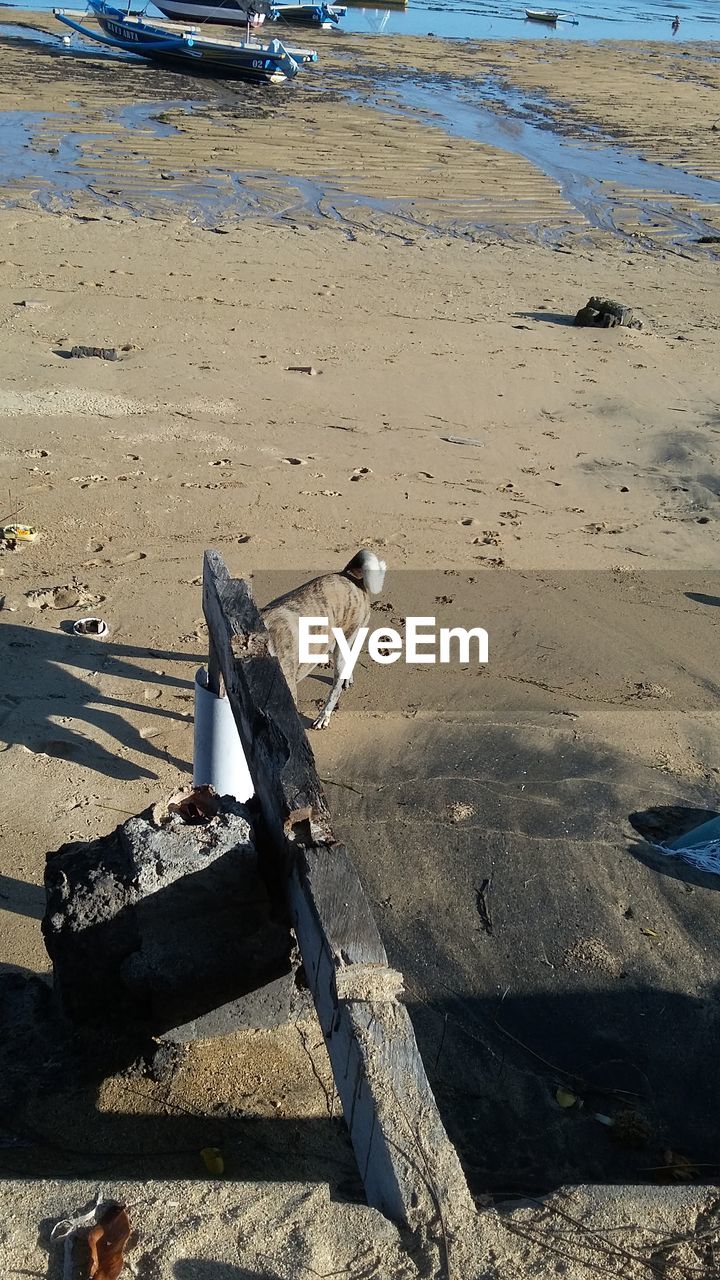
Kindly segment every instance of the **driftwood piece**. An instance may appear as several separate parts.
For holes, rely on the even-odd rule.
[[[203,607],[227,693],[253,779],[267,836],[287,877],[288,906],[332,1066],[334,1078],[369,1203],[392,1218],[441,1239],[449,1269],[449,1254],[475,1210],[454,1148],[445,1133],[418,1050],[409,1014],[396,998],[402,989],[402,976],[390,968],[383,944],[350,855],[332,836],[328,808],[304,729],[246,582],[231,579],[219,554],[207,551],[204,564]]]
[[[203,581],[203,607],[212,646],[235,717],[262,814],[277,853],[283,850],[285,838],[292,838],[294,830],[304,825],[307,839],[311,830],[324,839],[331,838],[328,807],[315,768],[314,758],[289,689],[271,647],[271,640],[246,582],[232,579],[220,555],[213,551],[205,551]]]

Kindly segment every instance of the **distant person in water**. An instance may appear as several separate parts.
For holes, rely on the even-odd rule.
[[[673,20],[671,25],[673,34],[677,34],[680,24],[680,18],[676,15]]]

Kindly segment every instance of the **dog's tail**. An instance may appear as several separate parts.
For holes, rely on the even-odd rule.
[[[346,566],[342,573],[361,584],[369,594],[376,595],[381,592],[386,571],[386,563],[378,559],[374,552],[364,549],[358,552]]]

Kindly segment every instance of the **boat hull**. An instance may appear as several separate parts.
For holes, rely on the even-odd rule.
[[[245,27],[248,20],[247,9],[236,3],[220,4],[206,3],[201,0],[153,0],[157,8],[169,18],[175,20]],[[274,4],[271,9],[271,19],[319,28],[331,28],[337,25],[345,10],[344,6],[335,6],[323,3]]]
[[[330,29],[337,25],[346,12],[346,7],[322,3],[294,3],[284,4],[273,5],[272,15],[275,20],[296,24]]]
[[[206,22],[230,26],[240,26],[245,27],[247,23],[247,10],[234,3],[223,5],[207,4],[193,0],[163,0],[163,4],[155,5],[159,10],[169,18],[176,21]]]

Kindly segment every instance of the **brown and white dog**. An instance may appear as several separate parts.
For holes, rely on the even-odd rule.
[[[297,683],[311,673],[321,662],[320,657],[315,662],[300,664],[300,618],[327,619],[327,633],[332,636],[332,628],[341,629],[350,645],[359,628],[367,626],[371,611],[371,596],[381,592],[387,566],[371,551],[364,549],[356,554],[343,570],[318,577],[271,602],[260,611],[270,635],[273,649],[295,701]],[[332,689],[324,707],[313,723],[313,729],[326,728],[342,692],[353,683],[352,675],[343,677],[341,654],[336,643],[330,653],[335,677]]]

